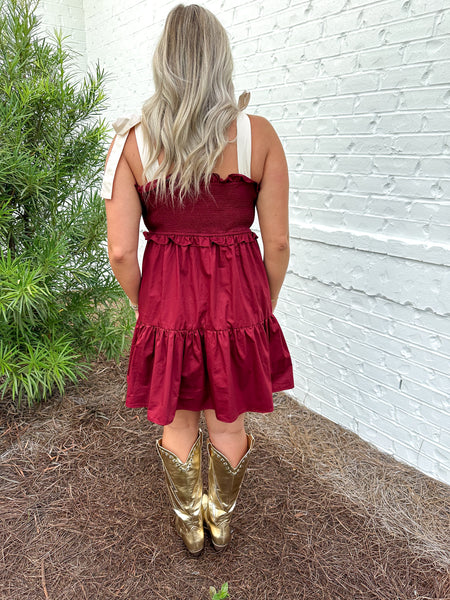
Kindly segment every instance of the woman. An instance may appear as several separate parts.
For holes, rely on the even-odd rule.
[[[215,550],[222,550],[230,542],[230,522],[255,439],[243,428],[246,411],[266,413],[273,410],[272,392],[294,388],[291,358],[281,329],[273,313],[289,260],[288,203],[288,176],[285,156],[279,138],[270,123],[264,118],[243,113],[250,94],[243,94],[236,105],[232,80],[232,57],[227,33],[212,13],[198,5],[177,6],[169,14],[153,60],[155,93],[143,106],[142,116],[118,120],[114,125],[117,133],[108,155],[102,192],[105,198],[110,266],[136,312],[137,321],[130,352],[126,406],[147,408],[147,419],[164,427],[156,446],[161,459],[176,520],[176,527],[190,553],[198,555],[204,547],[204,525],[209,530]],[[208,432],[208,492],[202,493],[201,464],[202,433],[199,429],[200,411],[204,411]],[[141,215],[148,229],[141,275],[137,257],[139,226]],[[263,261],[255,233],[251,231],[256,205],[265,253]]]

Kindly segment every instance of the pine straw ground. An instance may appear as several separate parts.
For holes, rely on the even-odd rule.
[[[208,600],[210,586],[228,582],[231,600],[341,600],[421,600],[450,598],[450,488],[390,458],[348,431],[298,405],[286,394],[276,394],[273,415],[248,415],[247,428],[255,434],[256,445],[233,519],[234,535],[230,548],[217,555],[208,539],[200,559],[189,556],[173,529],[173,514],[168,503],[154,443],[162,428],[147,422],[144,410],[128,410],[123,405],[126,363],[98,362],[88,381],[67,391],[65,397],[32,409],[15,410],[5,402],[1,405],[1,490],[0,511],[2,540],[0,598],[10,600],[110,600]]]

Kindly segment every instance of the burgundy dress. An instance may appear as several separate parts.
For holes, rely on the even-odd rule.
[[[222,180],[218,174],[213,174],[210,185],[211,196],[204,189],[195,201],[186,200],[183,210],[154,200],[154,181],[144,187],[136,186],[141,200],[144,221],[148,231],[143,234],[147,241],[142,264],[142,276],[139,294],[139,316],[133,335],[128,366],[126,406],[134,408],[146,407],[148,420],[161,425],[170,424],[177,409],[192,410],[215,409],[217,419],[230,423],[246,411],[265,413],[273,411],[272,393],[294,388],[293,370],[290,354],[280,326],[272,311],[269,284],[256,234],[250,228],[253,224],[259,184],[244,174],[233,174]],[[119,148],[105,172],[104,197],[111,197],[113,174],[121,151]],[[114,124],[122,147],[131,124],[140,121],[120,120]],[[244,138],[238,147],[248,154],[246,171],[250,168],[250,148]],[[239,120],[241,129],[249,121]]]
[[[216,202],[204,191],[195,203],[187,201],[185,209],[175,209],[161,203],[151,207],[152,183],[137,188],[142,202],[147,242],[142,265],[142,277],[139,295],[139,316],[132,341],[127,378],[128,386],[126,401],[127,407],[146,407],[148,420],[164,426],[172,421],[177,409],[193,410],[214,409],[218,420],[232,422],[243,412],[271,412],[273,408],[272,392],[294,388],[291,358],[280,326],[272,311],[269,285],[256,234],[249,229],[254,221],[258,184],[244,175],[231,175],[223,180],[215,173],[209,186]]]

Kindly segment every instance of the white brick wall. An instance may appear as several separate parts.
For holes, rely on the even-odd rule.
[[[291,188],[290,209],[291,260],[276,313],[284,331],[294,362],[296,387],[293,392],[299,402],[354,431],[383,450],[441,480],[450,483],[450,117],[450,2],[446,0],[321,0],[253,0],[243,5],[239,0],[207,0],[202,4],[217,14],[230,33],[235,61],[235,91],[252,90],[249,112],[270,118],[282,139],[289,160]],[[151,3],[146,0],[99,0],[84,3],[87,65],[99,60],[112,75],[108,84],[109,118],[138,109],[151,92],[151,55],[168,11],[178,2]],[[64,26],[79,30],[79,12],[68,18],[70,5],[80,6],[81,0],[43,2],[48,22],[59,18]]]

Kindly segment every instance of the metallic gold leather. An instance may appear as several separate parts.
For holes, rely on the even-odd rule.
[[[208,482],[208,494],[204,494],[202,501],[203,519],[210,532],[212,541],[216,550],[221,550],[229,544],[231,537],[230,523],[248,463],[250,454],[254,446],[254,439],[251,434],[247,434],[248,450],[237,466],[233,468],[226,457],[220,452],[208,441],[207,445],[209,457]]]
[[[157,440],[156,445],[158,453],[161,459],[169,495],[176,517],[176,530],[182,538],[188,550],[193,554],[199,554],[203,548],[204,542],[204,535],[202,511],[202,487],[201,464],[201,453],[203,438],[202,430],[199,430],[198,438],[191,449],[185,463],[182,463],[174,453],[166,449],[161,445],[162,439]]]

